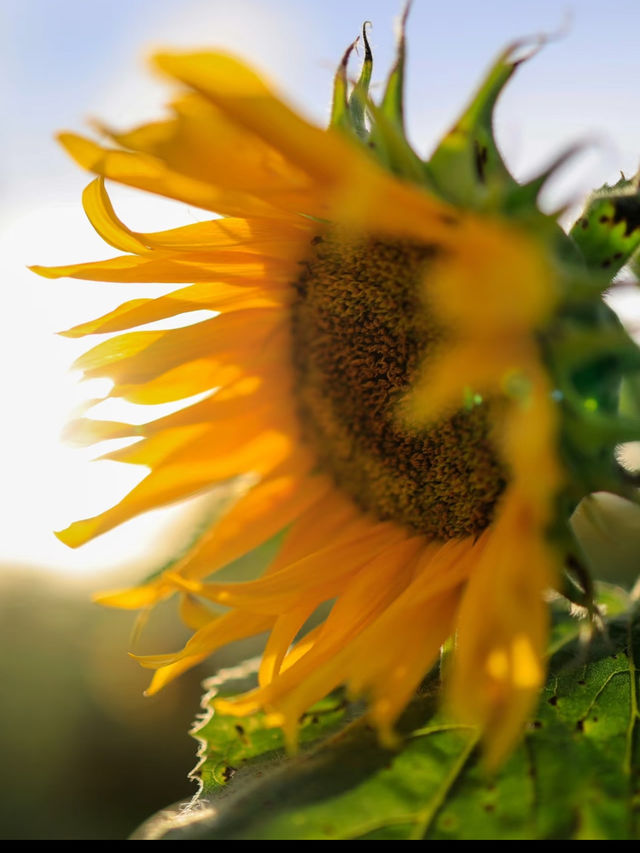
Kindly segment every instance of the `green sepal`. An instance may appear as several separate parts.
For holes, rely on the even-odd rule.
[[[350,131],[352,130],[351,115],[349,110],[348,93],[347,67],[350,56],[357,43],[357,39],[347,48],[344,54],[334,77],[333,96],[330,120],[329,125],[333,128]]]
[[[374,104],[369,100],[367,110],[371,122],[370,139],[370,145],[375,151],[378,158],[388,170],[402,178],[419,184],[423,186],[427,183],[424,164],[407,141],[401,128],[384,113],[381,107]]]
[[[580,607],[585,608],[592,615],[595,611],[595,593],[593,579],[589,571],[589,564],[581,543],[572,527],[567,521],[571,516],[576,504],[566,492],[560,492],[556,497],[556,510],[553,521],[547,530],[547,536],[558,555],[562,555],[563,569],[557,576],[554,588],[563,598]]]
[[[583,212],[571,229],[570,235],[580,249],[589,268],[604,277],[607,282],[626,264],[630,261],[640,245],[640,172],[629,181],[623,177],[613,186],[606,185],[592,193],[587,201]]]
[[[624,376],[621,384],[619,406],[621,413],[634,417],[640,418],[640,373]]]
[[[640,499],[640,494],[616,460],[616,448],[622,443],[640,440],[640,419],[603,411],[589,411],[577,394],[571,399],[564,399],[561,408],[561,427],[559,439],[559,452],[568,476],[568,484],[563,491],[566,504],[558,513],[565,520],[575,508],[581,499],[591,493],[606,491],[637,503]]]
[[[365,21],[362,27],[362,38],[364,46],[364,59],[359,77],[352,90],[348,100],[348,107],[351,126],[360,139],[366,140],[369,135],[365,120],[367,103],[373,65],[373,56],[367,35],[367,25],[371,26],[371,21]]]
[[[490,69],[472,100],[461,116],[441,142],[426,165],[427,172],[438,191],[442,196],[453,203],[467,207],[477,208],[489,206],[500,208],[504,197],[520,187],[507,169],[498,150],[493,133],[493,113],[498,97],[518,66],[524,60],[515,58],[516,53],[523,47],[523,42],[517,42],[501,53]]]
[[[402,17],[396,62],[387,82],[384,95],[379,105],[372,100],[369,91],[372,76],[373,56],[367,34],[368,20],[363,24],[362,35],[364,46],[364,59],[359,77],[349,93],[347,67],[351,54],[360,38],[347,48],[334,79],[333,101],[330,126],[338,128],[360,143],[389,171],[404,179],[423,186],[429,185],[424,164],[407,141],[404,131],[402,110],[405,46],[404,29],[410,5],[408,3]]]
[[[553,350],[559,376],[572,375],[578,366],[598,361],[600,370],[604,370],[605,366],[600,364],[600,359],[606,359],[608,365],[614,362],[617,372],[621,374],[627,371],[640,369],[640,351],[622,328],[614,328],[606,330],[592,329],[576,329],[554,343]],[[604,390],[611,390],[611,385],[604,384]],[[602,377],[602,373],[598,376],[594,377],[594,381]]]
[[[560,593],[563,597],[573,604],[585,609],[591,615],[595,614],[594,585],[593,580],[588,570],[584,567],[582,563],[578,563],[573,566],[567,567],[560,577],[555,590]]]
[[[640,419],[621,416],[609,416],[583,409],[583,411],[568,413],[565,417],[566,436],[570,438],[572,446],[590,457],[598,457],[604,448],[610,449],[622,443],[640,440]],[[602,489],[611,484],[602,482],[593,485],[597,489]],[[611,460],[607,459],[607,465],[612,466]]]
[[[387,120],[404,138],[404,81],[406,57],[406,25],[411,6],[410,0],[406,4],[400,20],[395,63],[388,77],[379,109],[381,113]]]
[[[513,179],[505,183],[503,190],[505,195],[501,205],[501,211],[508,216],[516,216],[533,211],[541,218],[545,218],[555,222],[562,211],[557,212],[548,217],[540,213],[538,206],[538,198],[549,179],[573,157],[582,150],[583,146],[579,145],[572,145],[558,156],[541,172],[524,184],[520,184]],[[567,244],[573,245],[563,230],[562,232]]]
[[[400,20],[395,62],[387,80],[382,98],[378,106],[368,97],[366,108],[370,121],[369,144],[386,168],[398,176],[423,186],[429,183],[424,164],[410,145],[406,137],[404,125],[404,77],[406,54],[406,24],[411,5],[410,0],[406,4]]]
[[[640,418],[637,412],[622,408],[620,395],[624,380],[640,372],[640,350],[623,327],[615,313],[594,292],[591,299],[577,299],[574,287],[568,287],[568,300],[560,305],[554,320],[540,335],[539,339],[546,366],[553,383],[554,395],[560,417],[559,451],[567,476],[558,511],[559,525],[568,518],[582,499],[589,493],[607,491],[635,502],[640,494],[616,460],[616,449],[621,443],[640,440]],[[585,270],[587,290],[591,289],[592,282]]]
[[[432,190],[437,189],[430,184],[424,163],[411,146],[406,137],[404,125],[404,74],[406,54],[406,40],[405,36],[406,24],[411,5],[410,0],[406,4],[400,20],[395,63],[387,79],[384,92],[379,104],[374,103],[369,96],[366,100],[366,112],[369,119],[368,146],[375,154],[384,167],[397,176]],[[354,95],[358,95],[356,88]]]

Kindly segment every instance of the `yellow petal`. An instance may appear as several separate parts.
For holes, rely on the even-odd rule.
[[[197,458],[188,463],[183,462],[173,463],[169,461],[151,473],[116,506],[97,516],[75,522],[64,530],[56,533],[59,539],[71,547],[76,547],[142,512],[183,499],[223,481],[249,472],[264,473],[276,466],[291,452],[291,443],[288,437],[280,433],[271,431],[262,434],[236,452],[223,458],[210,459],[204,464]]]
[[[82,198],[83,206],[89,220],[102,239],[119,250],[125,252],[143,254],[147,253],[147,247],[116,215],[104,185],[104,179],[100,177],[91,182],[84,191]]]
[[[360,153],[337,133],[326,132],[306,122],[272,94],[261,78],[242,63],[228,55],[217,53],[169,54],[156,54],[155,62],[162,70],[191,87],[215,104],[227,117],[256,135],[285,156],[289,162],[308,173],[318,181],[333,181],[342,177],[349,166],[349,162]]]
[[[208,599],[228,606],[244,608],[257,612],[276,615],[299,604],[312,603],[316,606],[336,595],[353,572],[371,560],[381,548],[405,536],[403,531],[394,525],[369,523],[368,528],[354,525],[352,538],[338,544],[331,544],[288,566],[268,572],[259,580],[233,584],[202,584],[197,593]]]
[[[147,155],[105,148],[87,139],[71,133],[62,133],[58,139],[70,155],[84,168],[106,178],[218,213],[234,216],[281,217],[282,213],[270,205],[245,192],[217,187],[196,179],[174,172],[158,159]]]
[[[155,581],[145,585],[99,593],[93,596],[94,601],[104,606],[136,610],[154,606],[157,602],[171,592],[161,581]]]
[[[153,379],[140,383],[115,382],[108,396],[116,398],[120,397],[133,403],[148,405],[171,402],[190,397],[217,388],[226,388],[246,376],[246,370],[235,354],[222,353],[213,358],[203,358],[189,361],[161,374]]]
[[[213,259],[220,250],[230,250],[289,260],[299,252],[307,237],[311,224],[304,220],[290,224],[280,223],[276,227],[270,219],[248,219],[228,217],[186,225],[178,228],[151,233],[133,232],[117,217],[105,186],[103,177],[99,177],[87,186],[83,194],[83,206],[90,221],[100,236],[108,243],[121,251],[144,255],[154,250],[172,253],[198,253]]]
[[[187,554],[176,568],[189,578],[199,578],[210,574],[267,541],[284,528],[310,505],[315,505],[319,499],[330,487],[329,479],[322,477],[305,478],[305,469],[289,474],[285,471],[254,487],[229,510],[212,530]],[[306,469],[311,466],[305,458],[302,463]]]
[[[266,258],[257,260],[256,256],[227,250],[219,252],[209,260],[197,254],[179,253],[172,256],[147,254],[143,256],[135,255],[125,255],[101,261],[50,267],[36,265],[29,267],[32,271],[46,278],[54,279],[65,277],[96,281],[128,283],[174,283],[210,281],[222,278],[225,282],[245,281],[253,284],[262,279],[278,280],[290,277],[292,264]]]
[[[196,631],[204,627],[215,620],[221,618],[221,614],[215,612],[200,602],[193,596],[189,594],[183,594],[180,599],[180,617],[186,626]]]
[[[100,129],[125,148],[151,155],[160,160],[173,172],[236,192],[241,190],[286,210],[313,212],[313,187],[309,177],[286,160],[282,154],[245,128],[238,125],[206,99],[195,93],[190,93],[171,104],[175,116],[168,120],[141,126],[122,134],[104,127]]]
[[[485,732],[486,762],[495,767],[521,734],[523,723],[535,704],[544,676],[544,658],[548,633],[548,607],[543,594],[555,582],[556,560],[535,515],[530,513],[527,498],[512,488],[505,497],[502,510],[494,527],[487,532],[486,546],[475,565],[464,594],[457,619],[457,647],[452,669],[449,692],[452,709],[461,720],[481,724]]]
[[[91,377],[108,377],[118,382],[141,384],[187,362],[213,354],[217,351],[227,352],[235,346],[243,348],[245,352],[260,347],[266,338],[286,317],[286,313],[277,309],[253,309],[246,311],[222,315],[195,325],[171,330],[133,332],[113,337],[99,344],[77,359],[73,366]]]
[[[154,679],[148,693],[152,694],[158,691],[170,679],[166,678],[166,669],[180,662],[193,661],[188,665],[192,666],[224,645],[266,631],[273,623],[273,618],[246,613],[231,612],[225,614],[197,631],[180,652],[163,655],[132,656],[144,667],[159,670],[158,677]]]
[[[309,508],[303,508],[298,519],[294,522],[270,569],[276,570],[301,560],[307,555],[323,548],[329,542],[337,542],[339,537],[348,539],[351,535],[351,523],[359,516],[360,512],[356,504],[334,487],[326,491],[319,501]]]
[[[279,672],[290,645],[307,620],[313,613],[314,605],[307,603],[284,613],[278,617],[270,633],[268,642],[263,653],[259,673],[259,682],[261,686],[270,683]]]
[[[220,283],[203,282],[176,291],[170,294],[152,299],[138,299],[123,303],[116,309],[92,321],[86,322],[62,333],[66,336],[74,338],[92,334],[100,334],[119,331],[192,311],[208,310],[227,313],[231,311],[259,308],[272,308],[286,305],[290,299],[288,293],[273,283],[270,294],[262,288],[227,285]]]
[[[139,426],[122,422],[84,418],[79,418],[70,422],[65,428],[62,436],[63,440],[77,445],[84,446],[110,439],[130,437],[141,435]]]

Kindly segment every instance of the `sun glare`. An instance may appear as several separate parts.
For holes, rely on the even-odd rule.
[[[173,507],[149,513],[76,552],[59,542],[53,532],[77,518],[93,514],[116,502],[145,476],[147,470],[104,460],[88,463],[97,456],[94,448],[79,448],[65,444],[61,436],[68,419],[84,410],[87,399],[100,400],[109,392],[109,381],[80,382],[78,374],[68,368],[88,343],[63,338],[55,333],[87,318],[107,311],[122,299],[140,297],[139,285],[106,286],[69,280],[53,284],[35,276],[24,265],[34,260],[63,261],[73,256],[109,255],[111,250],[89,228],[79,203],[62,205],[47,204],[12,216],[2,229],[0,251],[11,281],[10,304],[0,320],[0,346],[6,370],[2,393],[5,416],[0,454],[4,482],[3,531],[3,569],[27,564],[77,577],[109,571],[136,563],[142,574],[153,570],[190,536],[199,518],[209,510],[207,497],[190,502],[189,507]],[[129,220],[144,222],[145,227],[158,228],[194,221],[196,213],[184,206],[155,200],[123,190],[115,193],[126,206]],[[177,406],[138,407],[108,398],[89,414],[99,418],[142,420],[165,415]],[[147,285],[144,296],[155,296],[172,288],[165,285]],[[179,318],[173,326],[202,320],[200,313]],[[127,440],[106,444],[99,452],[113,449]]]

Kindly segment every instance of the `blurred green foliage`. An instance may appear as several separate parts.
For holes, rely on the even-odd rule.
[[[0,679],[2,698],[0,705],[0,748],[3,770],[0,786],[0,837],[7,839],[123,839],[162,803],[190,800],[197,788],[186,776],[194,764],[194,743],[187,733],[199,705],[202,678],[216,667],[216,661],[209,661],[206,670],[192,670],[156,698],[142,697],[150,676],[127,656],[132,625],[132,613],[102,609],[89,600],[96,583],[71,584],[26,568],[3,567],[0,589]],[[178,622],[173,603],[155,613],[139,642],[143,651],[176,650],[189,634]],[[248,646],[220,656],[218,665],[227,665],[239,654],[255,654],[255,647]]]

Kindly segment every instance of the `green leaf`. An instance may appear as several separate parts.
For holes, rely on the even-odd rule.
[[[279,733],[265,729],[261,715],[240,720],[213,715],[195,731],[203,739],[202,794],[177,817],[153,818],[136,836],[140,838],[244,840],[422,839],[435,840],[510,839],[637,839],[640,835],[640,754],[637,662],[640,656],[640,618],[623,591],[607,587],[599,598],[607,612],[606,631],[585,640],[586,623],[570,618],[564,605],[556,607],[549,677],[538,708],[522,742],[495,776],[487,776],[481,763],[476,730],[454,724],[438,711],[438,680],[433,676],[401,717],[398,729],[404,736],[402,749],[395,752],[380,748],[374,731],[336,696],[302,720],[303,752],[292,758],[285,758]],[[246,689],[247,682],[226,680],[221,689]],[[243,733],[232,730],[240,721]]]
[[[287,762],[282,731],[266,725],[263,712],[241,718],[212,711],[211,704],[214,697],[238,695],[256,687],[259,659],[253,659],[237,667],[223,671],[217,676],[204,683],[208,691],[203,698],[204,717],[195,726],[191,733],[200,743],[200,763],[190,776],[200,779],[202,797],[216,796],[237,773],[242,780],[260,777],[266,770]],[[301,720],[299,735],[301,749],[339,727],[345,721],[348,706],[341,695],[335,694],[326,698],[309,710]],[[234,787],[240,787],[239,781],[234,781]]]
[[[586,203],[584,211],[571,229],[570,235],[580,249],[590,269],[601,274],[607,282],[631,259],[640,246],[640,173],[629,180],[623,177],[613,186],[605,185],[590,196]]]

